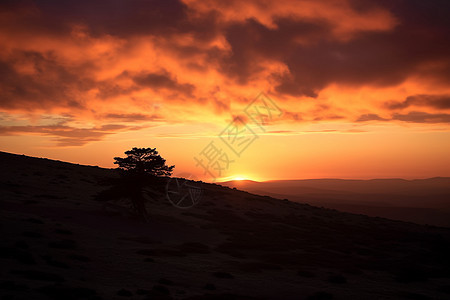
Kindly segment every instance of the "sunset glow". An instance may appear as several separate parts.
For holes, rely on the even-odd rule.
[[[227,177],[223,178],[220,178],[220,181],[243,181],[248,180],[257,181],[253,179],[243,175],[234,175],[232,176]]]
[[[249,180],[249,179],[244,177],[238,176],[234,177],[231,179],[235,181]]]
[[[176,165],[174,174],[191,173],[202,179],[260,180],[318,178],[421,178],[450,175],[450,21],[443,8],[432,1],[320,1],[298,0],[276,1],[223,1],[171,0],[146,2],[100,1],[94,6],[88,1],[75,2],[17,1],[0,3],[0,150],[85,164],[114,167],[112,158],[133,147],[156,147],[169,164]],[[233,152],[219,136],[238,116],[241,128],[249,127],[246,137],[256,137],[241,153]],[[267,118],[263,125],[255,123],[245,112],[246,107],[262,93],[280,109],[280,115]],[[213,175],[205,170],[197,159],[211,142],[229,156],[229,162]]]

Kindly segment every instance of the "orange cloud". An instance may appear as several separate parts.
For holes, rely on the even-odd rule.
[[[377,131],[376,126],[410,126],[421,129],[427,125],[432,130],[448,130],[449,117],[450,41],[448,34],[450,22],[445,13],[450,11],[449,4],[436,5],[434,0],[423,3],[408,3],[400,1],[333,0],[235,1],[162,0],[122,2],[81,0],[76,2],[17,1],[0,3],[0,134],[4,136],[42,136],[54,138],[58,146],[80,146],[105,140],[111,136],[133,131],[133,141],[144,131],[156,137],[171,136],[209,137],[215,129],[225,127],[234,116],[240,116],[251,99],[263,91],[283,108],[283,116],[267,125],[271,136],[293,136],[299,132],[355,132]],[[204,132],[149,132],[144,130],[174,125],[203,127]]]

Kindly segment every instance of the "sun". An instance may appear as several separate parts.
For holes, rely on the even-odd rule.
[[[222,177],[219,181],[223,182],[230,181],[259,181],[252,176],[245,175],[241,174],[237,174],[235,175],[228,176],[226,177]]]
[[[245,175],[239,174],[238,175],[234,175],[227,177],[227,181],[243,181],[248,180],[252,181],[255,180],[250,177]]]
[[[249,179],[243,176],[233,176],[231,180],[236,181],[249,180]]]

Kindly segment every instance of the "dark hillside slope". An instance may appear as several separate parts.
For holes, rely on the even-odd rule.
[[[116,176],[112,170],[77,165],[4,153],[0,153],[1,232],[0,259],[0,299],[290,299],[443,299],[450,298],[450,229],[415,224],[340,212],[248,193],[212,184],[203,184],[203,197],[199,204],[189,209],[178,209],[171,205],[163,193],[149,200],[148,207],[151,219],[148,223],[141,222],[121,209],[106,209],[92,197],[106,187],[100,184],[105,178]]]

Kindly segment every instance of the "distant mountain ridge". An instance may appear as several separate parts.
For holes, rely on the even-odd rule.
[[[331,179],[281,180],[268,181],[264,182],[232,181],[221,183],[226,186],[239,188],[256,194],[267,195],[278,198],[286,198],[292,201],[331,208],[354,213],[358,213],[426,224],[431,224],[450,227],[450,177],[435,177],[434,178],[409,180],[403,179],[375,179],[365,180]]]

